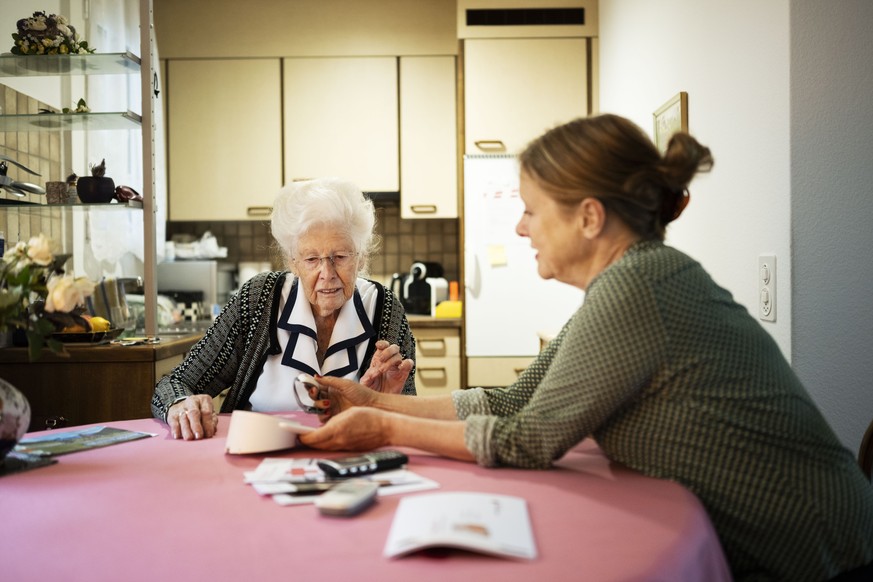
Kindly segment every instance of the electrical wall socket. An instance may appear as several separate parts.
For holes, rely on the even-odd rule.
[[[758,267],[759,319],[774,322],[776,321],[776,312],[777,284],[776,259],[775,255],[761,255],[758,259]]]

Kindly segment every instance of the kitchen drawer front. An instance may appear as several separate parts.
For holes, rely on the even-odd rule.
[[[426,328],[414,328],[413,332],[416,342],[416,360],[428,358],[460,357],[460,334],[457,328],[434,329]]]
[[[416,391],[419,396],[424,396],[449,393],[460,388],[460,358],[422,358],[417,360],[416,369]]]
[[[515,382],[521,373],[534,359],[533,357],[481,357],[481,358],[467,358],[467,387],[474,387],[480,386],[487,387],[498,387],[507,386]]]

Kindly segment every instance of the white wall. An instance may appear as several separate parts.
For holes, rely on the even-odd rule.
[[[868,28],[873,21],[873,4],[868,0],[795,0],[791,2],[791,195],[794,308],[792,346],[794,367],[843,440],[855,452],[873,415],[873,261],[870,254],[873,246],[873,82],[873,44]]]
[[[778,271],[777,322],[761,324],[772,334],[845,445],[855,452],[873,413],[872,310],[869,292],[873,279],[867,249],[873,241],[868,224],[873,215],[870,137],[873,133],[870,102],[873,49],[862,24],[873,22],[873,5],[865,0],[826,2],[819,0],[736,0],[730,3],[712,0],[600,0],[601,110],[628,116],[651,132],[651,113],[679,90],[689,92],[689,130],[712,149],[716,162],[712,173],[692,183],[690,207],[669,233],[667,241],[694,256],[753,313],[757,313],[757,256],[775,253]]]
[[[690,186],[691,202],[681,219],[668,229],[668,242],[699,259],[718,282],[729,289],[738,301],[757,314],[757,257],[761,254],[776,254],[778,281],[776,322],[765,324],[789,359],[791,347],[790,231],[789,120],[789,59],[788,0],[738,0],[730,3],[714,0],[600,0],[600,110],[620,114],[635,121],[651,134],[653,111],[681,90],[689,94],[689,131],[712,149],[716,164],[710,175],[702,175]]]

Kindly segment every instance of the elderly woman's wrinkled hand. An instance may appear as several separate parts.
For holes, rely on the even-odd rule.
[[[212,437],[216,432],[218,424],[218,415],[214,408],[212,398],[207,394],[192,395],[170,407],[167,416],[167,422],[174,439],[195,440]]]
[[[378,392],[391,393],[401,393],[408,377],[415,365],[412,359],[403,359],[399,346],[380,339],[376,344],[376,350],[372,358],[370,366],[366,373],[361,378],[360,383]]]

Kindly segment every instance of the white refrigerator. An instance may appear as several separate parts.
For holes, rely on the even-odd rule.
[[[466,354],[468,358],[507,357],[532,357],[538,353],[540,345],[539,334],[555,335],[582,303],[585,293],[578,288],[553,280],[544,280],[538,275],[535,254],[528,239],[517,235],[515,229],[524,209],[519,194],[519,169],[516,155],[495,155],[466,155],[464,159],[464,230]]]

